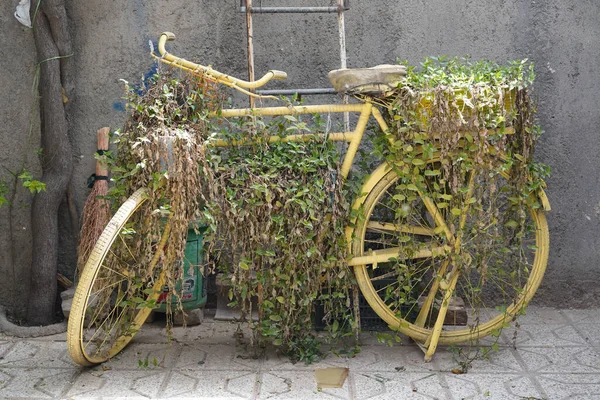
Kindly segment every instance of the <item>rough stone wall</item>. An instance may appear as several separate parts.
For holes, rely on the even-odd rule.
[[[537,158],[553,167],[548,192],[553,209],[549,216],[552,246],[547,274],[536,300],[540,305],[583,306],[600,306],[600,264],[600,162],[596,161],[600,148],[600,127],[598,68],[600,64],[600,4],[595,0],[564,1],[560,0],[441,0],[435,1],[353,0],[346,16],[348,64],[352,68],[393,62],[398,58],[417,63],[428,55],[469,55],[503,62],[528,57],[536,63],[539,114],[545,133],[537,149]],[[245,18],[238,10],[239,0],[219,1],[147,0],[88,2],[67,0],[74,47],[76,95],[73,99],[70,127],[76,141],[76,161],[74,179],[78,182],[76,195],[80,209],[88,193],[84,180],[94,171],[95,129],[107,125],[117,129],[124,120],[121,78],[134,83],[153,71],[154,61],[148,56],[149,40],[155,41],[161,31],[170,30],[177,34],[179,40],[170,46],[174,54],[211,64],[221,71],[242,77],[246,75]],[[3,33],[0,37],[0,86],[2,90],[0,122],[0,177],[10,178],[8,171],[18,169],[24,156],[29,170],[40,171],[33,150],[39,140],[32,88],[36,62],[32,34],[11,16],[19,0],[10,0],[0,5],[0,19]],[[289,82],[273,85],[291,88],[328,86],[326,72],[338,67],[336,17],[322,14],[286,15],[255,15],[255,52],[257,76],[272,68],[289,72]],[[5,283],[0,295],[0,302],[16,308],[24,302],[30,252],[28,209],[31,197],[20,188],[13,209],[13,228],[16,251],[11,255],[7,208],[0,208],[0,275]],[[262,0],[264,6],[286,4],[284,0]],[[329,5],[330,1],[311,0],[302,4]],[[73,266],[61,265],[62,270],[68,272]],[[10,257],[16,258],[14,271]]]

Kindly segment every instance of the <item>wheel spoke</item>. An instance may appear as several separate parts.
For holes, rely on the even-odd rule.
[[[405,260],[428,258],[437,257],[445,254],[451,249],[447,246],[439,246],[435,245],[428,248],[423,247],[416,250],[407,255],[402,254],[402,247],[397,247],[375,251],[371,251],[369,255],[366,255],[352,258],[348,263],[349,266],[361,265],[385,262],[389,261],[390,259]]]
[[[126,279],[122,279],[122,280],[114,282],[114,283],[107,285],[109,286],[104,286],[100,289],[96,291],[91,293],[92,297],[97,294],[105,290],[120,284],[121,283],[126,281]]]
[[[123,236],[124,236],[123,234],[119,234],[119,237],[123,245],[127,250],[129,254],[133,260],[134,264],[137,263],[137,259],[136,258],[127,244]]]
[[[111,310],[104,321],[99,325],[101,326],[96,327],[96,330],[93,336],[89,338],[88,343],[88,344],[92,342],[96,335],[101,332],[104,325],[106,325],[109,320],[115,312],[119,307],[119,305],[125,296],[126,294],[125,292],[122,297],[119,299],[117,299],[116,304]],[[112,324],[107,324],[112,326],[110,329],[111,332],[114,327]],[[123,311],[122,312],[126,309],[126,307],[122,307]],[[88,346],[86,344],[86,346],[84,348]]]
[[[373,221],[369,221],[367,225],[367,230],[375,232],[388,233],[392,232],[393,233],[399,232],[404,233],[408,233],[417,235],[430,236],[434,236],[434,229],[419,226],[403,225],[381,222]]]
[[[118,327],[118,324],[127,309],[127,307],[123,307],[121,311],[121,312],[117,318],[114,323],[110,324],[110,327],[104,336],[104,338],[102,342],[97,346],[95,355],[102,354],[102,350],[114,329]],[[108,352],[109,348],[104,351]]]
[[[128,279],[128,276],[121,272],[108,267],[109,266],[105,266],[103,267],[111,272],[113,272],[122,276],[126,279]],[[123,261],[123,263],[129,265],[129,263],[125,261],[119,256],[116,254],[115,254],[113,250],[110,250],[110,254],[117,260]]]
[[[111,291],[106,295],[104,296],[105,298],[103,302],[100,306],[96,308],[95,314],[93,316],[90,320],[89,326],[92,326],[96,320],[97,317],[99,317],[107,303],[109,302],[111,297],[112,291]],[[94,297],[93,295],[89,297],[94,301],[98,298],[99,298],[103,297],[97,295]],[[88,305],[88,309],[94,305]],[[97,291],[98,294],[101,291]],[[105,288],[101,289],[102,290]]]

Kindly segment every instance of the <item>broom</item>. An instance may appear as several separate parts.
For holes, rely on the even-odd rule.
[[[77,272],[79,278],[95,244],[111,217],[110,212],[109,202],[105,197],[108,191],[108,171],[106,163],[97,158],[95,172],[88,181],[88,186],[92,188],[84,206],[78,249]],[[109,128],[105,127],[97,130],[97,154],[103,155],[104,151],[108,150],[109,142]]]

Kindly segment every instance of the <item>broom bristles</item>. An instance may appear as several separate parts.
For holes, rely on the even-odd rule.
[[[106,196],[108,189],[108,182],[104,180],[100,180],[95,182],[84,207],[82,221],[78,250],[77,271],[77,276],[80,277],[86,264],[97,241],[111,217],[110,206],[110,202],[104,198],[99,198],[99,196]]]

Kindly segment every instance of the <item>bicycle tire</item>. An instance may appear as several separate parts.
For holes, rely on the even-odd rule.
[[[548,258],[549,242],[548,226],[544,212],[541,208],[535,209],[528,205],[529,220],[534,226],[532,237],[535,242],[531,251],[528,275],[522,288],[514,289],[514,297],[511,303],[505,305],[506,309],[496,315],[491,315],[489,320],[475,324],[471,323],[461,328],[452,327],[444,329],[440,335],[439,344],[455,344],[476,340],[486,336],[502,327],[524,308],[535,293],[543,277]],[[390,302],[386,295],[381,293],[382,289],[375,287],[377,276],[384,276],[385,265],[354,265],[354,272],[359,286],[367,302],[380,318],[386,322],[391,328],[403,333],[420,343],[426,343],[432,332],[432,326],[423,323],[418,326],[414,315],[419,311],[417,306],[413,313],[407,312],[403,314],[397,310],[398,303]],[[360,201],[364,217],[358,220],[353,230],[354,239],[351,245],[351,250],[354,257],[368,255],[371,250],[366,242],[369,226],[373,227],[377,206],[383,202],[382,198],[398,182],[399,177],[394,171],[386,167],[382,170],[378,170],[365,185],[366,189],[362,192],[368,194]],[[437,262],[443,262],[441,257]],[[389,293],[388,287],[385,292]],[[505,172],[504,177],[509,173]]]
[[[164,273],[158,273],[154,281],[132,291],[130,279],[115,268],[116,262],[128,262],[128,258],[121,258],[119,243],[123,243],[129,254],[135,259],[127,244],[128,238],[133,238],[131,227],[127,227],[134,219],[141,206],[147,199],[147,190],[143,188],[138,190],[123,203],[107,225],[94,247],[82,273],[73,300],[68,323],[67,336],[68,351],[73,361],[82,366],[90,366],[107,361],[121,351],[133,338],[151,312],[151,307],[137,307],[136,304],[151,304],[158,299],[165,280]],[[158,249],[163,247],[168,237],[168,227],[164,228]],[[155,268],[159,257],[155,254],[149,264],[149,268]],[[137,303],[130,300],[134,295],[143,296],[143,301]],[[103,332],[103,341],[98,344],[97,332]],[[107,304],[111,310],[105,316]],[[126,284],[127,290],[122,290]],[[120,236],[122,241],[117,240]]]

